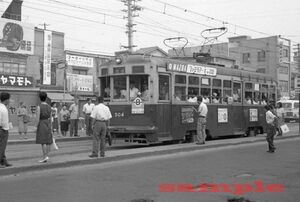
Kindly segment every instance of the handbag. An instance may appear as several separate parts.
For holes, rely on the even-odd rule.
[[[290,131],[287,125],[285,124],[281,125],[280,127],[282,131],[282,133],[288,133]]]
[[[25,115],[23,119],[23,122],[26,123],[30,122],[30,116],[29,115]]]
[[[55,141],[55,138],[53,138],[53,142],[52,145],[51,145],[54,150],[58,150],[59,149]]]

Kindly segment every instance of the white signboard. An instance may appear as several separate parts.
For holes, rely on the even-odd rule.
[[[144,114],[144,104],[141,98],[137,97],[137,99],[136,97],[132,103],[132,108],[131,113],[134,114]]]
[[[46,85],[50,85],[51,83],[51,61],[52,43],[52,32],[47,30],[44,30],[44,51],[43,68],[43,84]]]
[[[254,122],[258,121],[258,110],[256,109],[249,109],[249,120],[250,122]]]
[[[218,108],[218,123],[227,123],[228,121],[228,109],[226,108]]]
[[[0,52],[5,52],[21,54],[33,55],[34,53],[34,25],[13,20],[6,19],[4,18],[0,18]]]
[[[66,60],[68,65],[75,66],[86,67],[93,68],[94,64],[94,59],[91,57],[86,57],[74,55],[66,54]]]
[[[92,75],[88,75],[70,74],[68,72],[67,77],[68,91],[80,91],[89,92],[93,92],[93,77]]]
[[[167,68],[168,71],[184,72],[186,73],[195,74],[211,76],[216,76],[217,74],[217,69],[215,68],[203,66],[198,65],[186,64],[172,63],[168,63]]]

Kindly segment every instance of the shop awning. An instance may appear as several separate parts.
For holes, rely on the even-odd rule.
[[[47,92],[47,94],[48,98],[52,101],[50,102],[72,102],[74,99],[75,98],[71,95],[67,93],[66,92],[64,96],[64,93],[53,93]]]

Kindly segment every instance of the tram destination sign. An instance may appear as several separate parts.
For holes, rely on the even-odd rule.
[[[208,67],[197,65],[190,64],[172,63],[168,63],[167,66],[167,70],[169,71],[182,72],[192,74],[204,75],[209,76],[216,76],[217,74],[217,69],[212,67]]]

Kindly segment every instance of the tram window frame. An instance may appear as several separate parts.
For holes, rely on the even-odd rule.
[[[269,94],[269,89],[268,84],[259,84],[261,85],[260,88],[261,95],[260,100],[261,98],[261,104],[266,104],[268,102],[270,93]]]
[[[100,77],[100,93],[103,97],[105,101],[109,101],[112,100],[111,97],[111,77],[109,76],[105,76],[107,77]]]
[[[200,83],[200,78],[196,76],[188,76],[188,101],[191,102],[196,102],[200,92],[199,81]]]
[[[114,92],[116,92],[116,96],[115,96],[113,96],[113,101],[127,101],[128,99],[128,90],[126,89],[130,88],[128,86],[128,76],[124,75],[120,75],[111,77],[112,79],[112,87]],[[123,84],[117,85],[122,87],[120,88],[121,87],[117,87],[121,89],[116,89],[116,84],[115,86],[116,78],[122,78],[120,77],[125,78],[125,85],[124,84],[122,85]],[[124,85],[125,86],[125,90],[124,87]],[[119,94],[119,97],[116,97],[118,96]]]
[[[232,90],[232,86],[233,82],[230,80],[223,80],[223,103],[226,104],[232,104],[233,102]]]
[[[187,75],[177,74],[175,74],[174,77],[174,92],[173,97],[175,101],[187,101]]]
[[[219,104],[222,103],[222,79],[213,78],[212,81],[212,87],[211,102],[215,104]]]
[[[244,85],[245,92],[244,93],[244,100],[245,104],[249,104],[250,105],[252,104],[253,96],[254,96],[253,91],[254,91],[253,86],[254,86],[252,82],[245,82]],[[248,96],[249,98],[251,100],[248,100]],[[250,87],[251,85],[251,89]]]
[[[200,94],[203,98],[207,98],[210,100],[206,103],[210,103],[211,87],[211,78],[205,77],[201,77],[200,93]]]
[[[132,75],[129,75],[129,88],[128,90],[129,94],[128,96],[131,102],[133,100],[137,97],[139,97],[144,101],[150,101],[151,95],[149,88],[149,78],[150,76],[146,74],[136,74]],[[138,91],[136,96],[134,97],[130,97],[130,88],[131,84],[134,84],[134,87],[137,88]],[[144,93],[146,93],[149,95],[144,95]],[[148,88],[147,89],[147,90],[144,89]]]
[[[233,90],[233,99],[234,103],[242,103],[242,83],[238,81],[234,81],[232,82]]]
[[[160,102],[163,101],[170,101],[170,76],[168,75],[163,74],[159,74],[158,81],[158,99]],[[167,80],[163,79],[160,78],[164,77],[168,79]],[[160,84],[162,84],[161,81],[163,82],[163,85]],[[161,95],[162,90],[163,92]],[[166,99],[161,99],[164,98]]]

